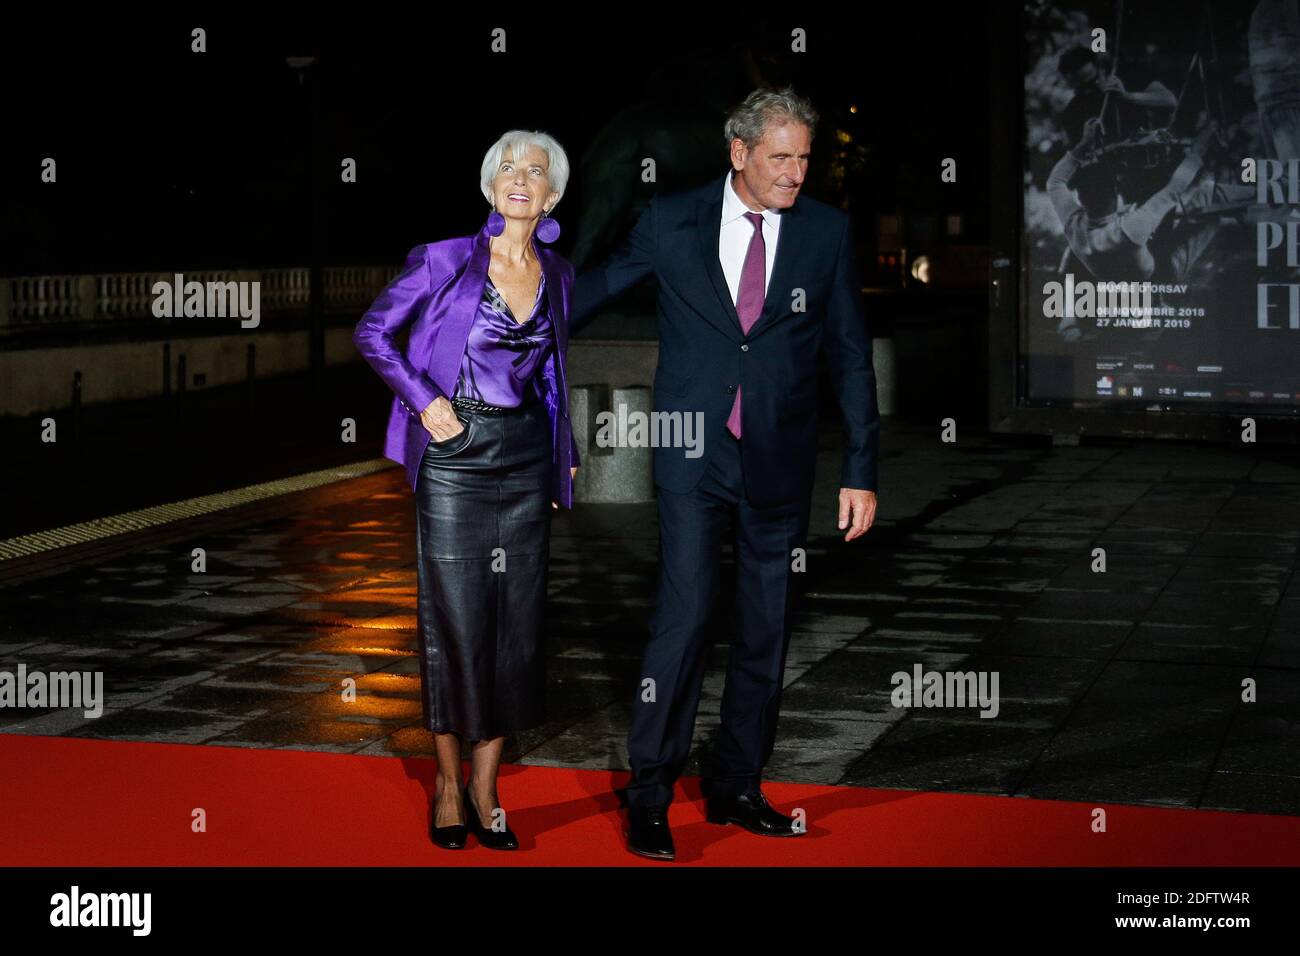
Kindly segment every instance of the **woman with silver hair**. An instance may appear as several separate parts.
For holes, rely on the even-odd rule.
[[[419,245],[409,252],[403,272],[382,292],[355,328],[354,343],[394,393],[384,455],[403,464],[416,501],[419,662],[423,723],[435,736],[439,784],[431,806],[430,837],[441,848],[463,848],[471,831],[485,847],[516,850],[518,843],[498,802],[497,773],[506,736],[543,722],[545,685],[542,631],[552,508],[572,505],[572,485],[578,457],[569,422],[565,362],[574,269],[561,255],[536,243],[553,243],[560,229],[550,214],[564,193],[570,168],[563,148],[545,132],[508,131],[486,152],[481,169],[481,189],[493,211],[478,234]],[[471,741],[471,773],[462,790],[462,740]],[[405,354],[393,344],[394,333],[410,326]]]

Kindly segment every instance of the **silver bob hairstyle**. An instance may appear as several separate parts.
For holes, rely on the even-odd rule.
[[[809,100],[795,93],[790,86],[779,90],[759,89],[749,94],[743,102],[732,111],[725,122],[724,135],[728,147],[735,138],[741,139],[747,148],[753,149],[759,141],[768,125],[774,122],[781,125],[792,120],[806,125],[811,137],[815,132],[819,117]]]
[[[486,152],[481,167],[481,189],[490,205],[494,205],[492,185],[504,156],[508,153],[516,159],[531,146],[537,146],[548,158],[548,174],[551,190],[558,193],[562,199],[570,172],[570,167],[567,155],[558,142],[548,134],[540,131],[512,130],[502,135]]]

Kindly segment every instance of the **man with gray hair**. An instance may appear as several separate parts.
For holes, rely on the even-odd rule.
[[[654,198],[624,244],[603,265],[577,278],[571,327],[586,323],[601,304],[652,273],[657,280],[660,347],[654,386],[655,411],[704,415],[704,454],[690,457],[681,448],[657,447],[653,456],[660,523],[660,581],[628,742],[632,779],[627,791],[629,849],[645,857],[675,859],[666,811],[689,754],[710,638],[707,628],[720,581],[723,540],[732,539],[737,577],[732,638],[721,705],[721,731],[703,780],[709,822],[737,824],[762,835],[795,836],[804,828],[768,804],[760,788],[762,770],[773,751],[792,617],[793,573],[806,542],[817,445],[817,355],[823,349],[844,422],[845,448],[839,483],[839,526],[848,542],[867,532],[876,513],[878,421],[872,357],[847,213],[799,194],[806,176],[817,115],[808,100],[787,89],[754,91],[728,118],[724,130],[732,170],[698,190]]]

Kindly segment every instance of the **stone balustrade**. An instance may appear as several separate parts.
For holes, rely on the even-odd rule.
[[[36,326],[106,323],[121,321],[167,321],[153,316],[154,286],[158,281],[173,283],[176,273],[135,272],[87,275],[0,276],[0,332]],[[310,269],[303,267],[254,270],[196,270],[182,273],[184,281],[213,282],[259,281],[261,309],[270,312],[305,312],[309,305]],[[325,312],[358,312],[367,308],[397,271],[381,266],[332,266],[324,268]]]

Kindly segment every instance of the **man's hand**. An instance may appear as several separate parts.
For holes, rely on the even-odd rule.
[[[1113,74],[1102,84],[1102,91],[1109,93],[1117,93],[1123,95],[1128,99],[1128,93],[1121,79],[1117,75]]]
[[[447,397],[439,396],[421,412],[421,423],[431,435],[435,441],[444,441],[457,436],[464,428]]]
[[[873,524],[877,506],[877,499],[875,491],[844,488],[839,490],[839,519],[838,526],[840,530],[848,529],[844,541],[851,541],[865,533]]]

